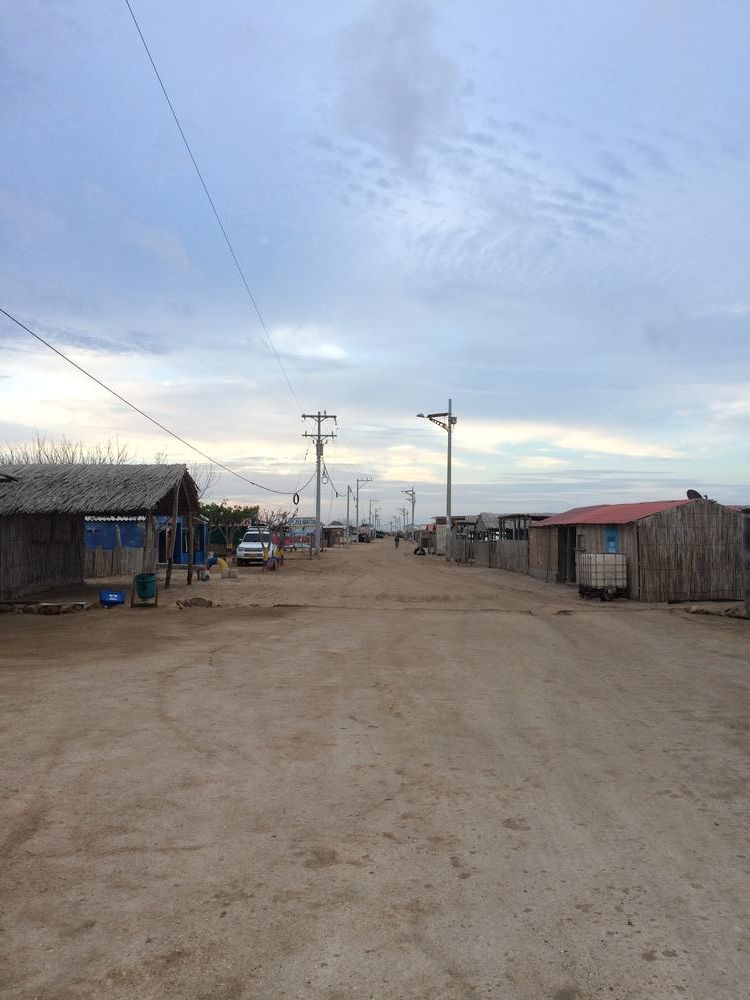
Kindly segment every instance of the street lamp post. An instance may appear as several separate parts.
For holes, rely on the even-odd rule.
[[[400,491],[409,497],[411,502],[411,530],[412,542],[415,537],[415,529],[414,525],[415,517],[415,504],[416,494],[413,487],[409,489]]]
[[[427,414],[421,413],[417,414],[418,417],[427,419],[446,430],[448,435],[447,458],[447,482],[446,505],[446,560],[450,562],[451,554],[451,481],[452,448],[452,430],[457,421],[452,411],[452,401],[450,398],[447,412]]]
[[[356,526],[357,542],[359,542],[359,530],[360,526],[359,509],[359,500],[360,484],[373,481],[371,477],[368,476],[363,478],[357,478],[356,483]]]

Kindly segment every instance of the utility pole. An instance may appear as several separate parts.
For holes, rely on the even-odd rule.
[[[354,492],[348,484],[347,487],[347,502],[346,525],[346,545],[350,544],[350,495],[355,496]]]
[[[360,525],[359,506],[359,498],[360,484],[371,482],[373,477],[358,478],[356,481],[356,503],[355,507],[356,511],[356,525],[357,541],[359,541],[359,529]]]
[[[452,464],[452,432],[457,420],[452,411],[452,399],[448,399],[448,412],[427,414],[421,413],[417,414],[418,417],[426,418],[447,431],[448,436],[447,457],[447,479],[446,502],[446,547],[445,554],[447,562],[451,560],[451,486]]]
[[[321,428],[324,422],[330,419],[336,424],[336,415],[328,415],[326,411],[316,413],[318,414],[302,414],[303,419],[311,419],[317,422],[317,431],[311,434],[307,432],[303,433],[303,437],[315,439],[316,445],[316,510],[315,543],[316,553],[320,553],[321,545],[321,465],[325,440],[337,437],[334,433],[322,433]]]
[[[412,530],[411,535],[412,536],[411,540],[414,541],[415,529],[415,503],[416,495],[413,487],[410,489],[400,491],[409,497],[411,504],[411,526]]]

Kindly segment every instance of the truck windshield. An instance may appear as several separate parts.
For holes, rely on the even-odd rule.
[[[254,529],[246,532],[242,540],[244,542],[255,542],[265,544],[269,544],[270,540],[270,535],[268,531],[261,532],[260,530]]]

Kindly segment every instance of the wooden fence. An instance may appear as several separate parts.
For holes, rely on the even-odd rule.
[[[529,545],[528,540],[501,540],[490,543],[490,557],[492,567],[523,574],[528,574],[529,566]]]
[[[484,541],[456,538],[452,543],[452,556],[455,561],[471,564],[481,567],[499,569],[518,573],[527,574],[529,570],[529,544],[527,540],[508,540]]]
[[[85,549],[84,576],[88,578],[103,578],[135,574],[141,572],[143,560],[143,548],[127,547],[120,547],[109,550],[98,547]]]

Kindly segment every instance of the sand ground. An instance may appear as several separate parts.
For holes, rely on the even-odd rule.
[[[748,798],[750,742],[750,623],[685,614],[682,609],[580,602],[574,592],[498,571],[450,566],[385,541],[326,552],[319,561],[294,560],[276,575],[242,569],[239,578],[186,587],[180,579],[156,609],[95,610],[59,617],[0,615],[0,997],[63,1000],[75,998],[238,1000],[242,998],[431,998],[739,1000],[750,995],[750,859]],[[173,601],[189,594],[219,599],[221,607],[178,610]]]

